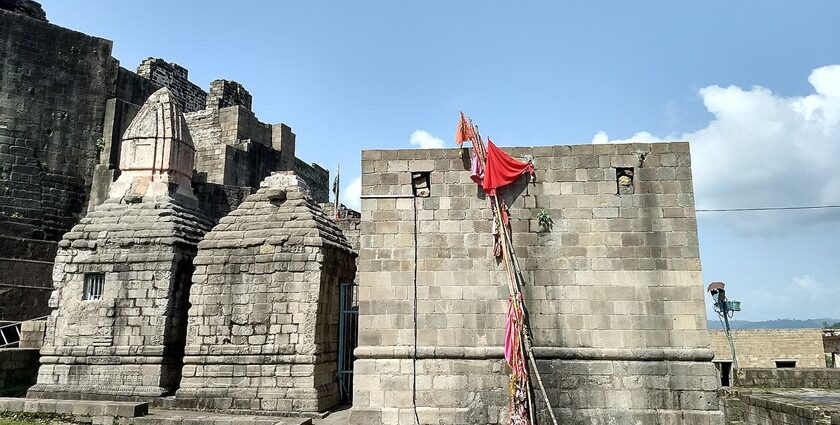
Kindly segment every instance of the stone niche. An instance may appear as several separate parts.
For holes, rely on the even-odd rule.
[[[556,146],[506,149],[514,157],[532,156],[536,169],[536,182],[524,177],[499,192],[510,207],[513,244],[528,285],[523,286],[533,332],[534,352],[552,406],[561,424],[723,424],[717,396],[718,382],[709,344],[700,266],[688,143]],[[509,373],[503,357],[504,328],[508,297],[507,278],[494,256],[491,217],[487,199],[471,180],[468,153],[461,150],[363,151],[362,155],[362,194],[379,198],[363,199],[359,267],[359,346],[355,351],[352,425],[414,423],[415,411],[420,423],[475,424],[506,423]],[[412,199],[411,172],[430,172],[430,197]],[[631,191],[617,187],[618,170],[632,170]],[[539,423],[551,423],[537,392]],[[554,223],[547,227],[538,219],[545,210]],[[382,199],[389,194],[402,199]]]
[[[134,399],[172,394],[179,384],[186,333],[186,317],[194,258],[198,243],[212,225],[194,206],[195,202],[189,185],[192,143],[179,108],[167,89],[161,89],[149,99],[129,126],[122,144],[125,171],[111,189],[109,199],[86,216],[60,242],[53,273],[54,290],[49,301],[53,310],[48,320],[37,383],[27,394],[31,397],[98,399]],[[139,144],[158,154],[151,157],[127,154]]]
[[[313,199],[303,181],[292,172],[278,172],[269,176],[261,184],[261,188],[220,221],[200,244],[195,263],[183,379],[175,401],[181,407],[223,410],[256,410],[295,413],[323,411],[338,404],[337,370],[338,308],[339,282],[353,282],[355,275],[355,255],[342,232]]]

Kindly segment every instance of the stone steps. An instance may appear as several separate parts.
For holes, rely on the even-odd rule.
[[[306,418],[278,417],[255,415],[233,415],[211,412],[190,411],[184,410],[152,409],[148,415],[122,420],[120,424],[141,425],[312,425],[311,419]]]
[[[0,411],[66,415],[79,422],[97,425],[127,424],[134,425],[312,425],[312,420],[308,418],[280,417],[276,416],[223,414],[223,413],[167,409],[150,409],[148,402],[97,401],[24,398],[0,398]]]
[[[0,411],[68,415],[78,419],[89,419],[93,423],[109,423],[108,418],[132,418],[149,414],[149,402],[127,402],[105,401],[73,400],[46,399],[28,398],[0,398]]]

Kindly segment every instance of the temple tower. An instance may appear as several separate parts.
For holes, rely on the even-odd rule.
[[[60,241],[53,274],[54,288],[49,305],[54,309],[48,321],[37,384],[29,390],[29,397],[100,399],[156,397],[173,393],[179,383],[186,329],[186,312],[196,245],[212,225],[195,208],[195,201],[190,184],[194,153],[192,142],[179,106],[174,102],[168,89],[162,88],[149,98],[127,129],[121,145],[121,176],[110,188],[108,200],[91,212]]]

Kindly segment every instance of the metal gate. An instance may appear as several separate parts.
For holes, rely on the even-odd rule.
[[[341,283],[339,295],[339,323],[338,346],[338,381],[341,400],[348,403],[352,401],[353,385],[353,365],[355,360],[353,352],[357,345],[358,333],[358,286],[354,283]]]

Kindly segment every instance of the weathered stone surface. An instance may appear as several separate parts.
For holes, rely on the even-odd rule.
[[[160,89],[150,96],[125,131],[121,145],[120,176],[110,188],[110,198],[121,198],[128,202],[141,202],[144,197],[167,196],[176,196],[183,197],[192,202],[196,201],[191,185],[195,150],[187,125],[180,108],[173,98],[169,89],[165,87]]]
[[[47,21],[46,14],[40,3],[32,0],[0,0],[0,9],[4,9],[16,13],[38,20],[46,22]]]
[[[24,320],[48,314],[47,301],[52,257],[55,252],[55,243],[75,222],[84,210],[92,171],[97,159],[97,139],[102,136],[103,101],[108,96],[116,74],[117,62],[111,55],[111,45],[109,41],[65,29],[45,22],[38,3],[19,0],[4,0],[3,5],[13,10],[0,9],[0,145],[0,237],[5,237],[0,248],[0,320]],[[15,12],[22,9],[38,10],[36,18]],[[46,243],[53,254],[45,259],[39,251]]]
[[[223,80],[216,80],[212,88],[207,108],[185,115],[196,146],[196,180],[213,184],[258,187],[261,181],[275,171],[294,171],[308,184],[315,200],[319,202],[327,202],[329,195],[328,188],[329,172],[316,164],[309,164],[295,157],[296,137],[289,126],[281,123],[271,125],[261,122],[250,109],[250,96],[244,88],[235,90],[231,87],[241,87],[237,83]]]
[[[707,332],[687,142],[649,145],[550,146],[506,149],[514,156],[532,155],[536,168],[536,182],[519,181],[501,192],[510,208],[514,247],[527,282],[525,289],[537,360],[553,407],[563,423],[649,423],[722,424],[716,393],[718,384]],[[491,216],[487,201],[470,178],[468,154],[458,149],[436,150],[365,151],[362,155],[362,197],[362,212],[359,269],[360,329],[354,375],[353,423],[414,423],[414,396],[420,423],[484,424],[505,422],[508,376],[501,349],[508,294],[506,275],[493,255]],[[431,171],[431,197],[387,200],[381,197],[411,195],[410,171]],[[634,168],[633,191],[619,191],[616,168]],[[553,226],[543,226],[536,217],[543,209],[552,216]],[[663,166],[663,155],[677,159]]]
[[[137,68],[137,74],[150,80],[158,87],[167,87],[173,92],[173,96],[183,112],[191,112],[203,109],[207,98],[207,93],[198,86],[189,81],[187,69],[176,64],[167,62],[163,59],[150,57],[144,60]]]
[[[341,231],[312,198],[303,182],[293,173],[274,173],[263,181],[260,189],[217,225],[199,245],[190,299],[189,326],[183,375],[176,399],[179,405],[212,409],[234,409],[291,412],[314,412],[326,410],[339,402],[336,381],[338,283],[353,281],[355,273],[354,254]]]

